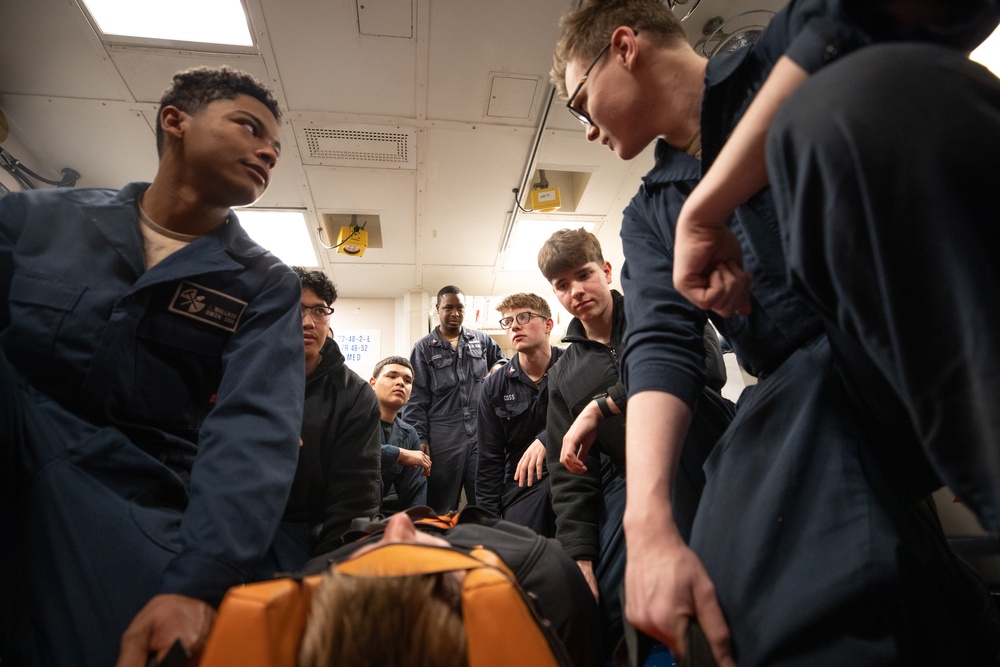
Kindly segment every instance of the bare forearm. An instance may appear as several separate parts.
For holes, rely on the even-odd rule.
[[[711,647],[716,663],[723,667],[736,667],[729,650],[729,633],[712,584],[698,558],[685,544],[673,520],[670,493],[674,473],[691,418],[691,412],[686,403],[666,392],[646,391],[630,396],[627,429],[627,505],[623,522],[628,546],[626,573],[626,616],[633,626],[665,644],[678,656],[684,656],[686,630],[691,619],[697,618]]]
[[[630,397],[626,431],[627,463],[627,503],[623,523],[630,544],[653,526],[674,526],[670,496],[673,479],[680,453],[691,419],[691,410],[680,398],[666,392],[644,391]]]

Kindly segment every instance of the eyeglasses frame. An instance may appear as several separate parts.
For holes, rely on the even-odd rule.
[[[516,316],[510,316],[500,319],[499,323],[502,329],[507,330],[511,328],[515,321],[523,326],[529,324],[532,317],[537,317],[543,319],[549,319],[548,317],[531,311],[523,311]],[[525,321],[520,321],[520,317],[527,315]]]
[[[315,321],[329,321],[336,310],[334,308],[327,306],[300,306],[302,319],[304,319],[308,311],[309,317]],[[316,313],[318,309],[322,314],[321,316]]]
[[[568,99],[566,105],[570,113],[579,121],[586,126],[592,125],[592,121],[586,112],[576,109],[572,105],[579,92],[590,76],[591,72],[600,60],[613,44],[609,41],[601,50],[587,69],[582,77],[573,93]]]

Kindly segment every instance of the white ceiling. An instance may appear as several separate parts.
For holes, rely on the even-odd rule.
[[[77,186],[119,187],[130,180],[150,180],[157,169],[153,132],[157,100],[174,72],[191,66],[228,64],[251,72],[274,88],[285,114],[282,157],[271,186],[256,206],[305,210],[320,261],[345,297],[394,297],[456,283],[469,294],[500,295],[527,289],[547,294],[547,285],[536,271],[504,271],[502,245],[511,224],[514,188],[537,169],[589,172],[591,176],[574,213],[551,214],[569,226],[579,220],[591,220],[617,275],[622,259],[618,235],[620,215],[652,161],[650,150],[627,164],[602,147],[584,142],[580,126],[556,99],[541,130],[551,90],[547,77],[561,13],[578,2],[571,0],[244,0],[257,46],[252,53],[229,54],[137,44],[104,44],[76,0],[0,0],[0,108],[8,118],[12,137],[3,146],[33,170],[55,177],[67,166],[83,174]],[[399,135],[408,151],[405,163],[345,162],[311,156],[307,136],[348,130]],[[362,259],[323,249],[314,234],[323,213],[353,213],[380,215],[383,248],[369,248]],[[713,16],[733,17],[752,8],[781,6],[785,0],[688,0],[674,9],[680,15],[695,7],[686,25],[693,44]]]

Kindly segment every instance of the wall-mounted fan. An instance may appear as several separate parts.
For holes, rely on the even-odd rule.
[[[700,5],[701,0],[665,0],[668,7],[677,17],[681,21],[688,19]],[[676,11],[679,6],[682,11]]]
[[[735,15],[726,20],[719,16],[715,16],[707,21],[702,30],[703,36],[695,45],[695,50],[701,54],[710,58],[721,53],[729,53],[754,43],[760,36],[776,12],[768,10],[750,10]]]

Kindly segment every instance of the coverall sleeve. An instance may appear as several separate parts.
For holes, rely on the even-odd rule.
[[[373,516],[379,512],[381,500],[380,452],[381,446],[380,411],[375,393],[366,382],[354,387],[345,412],[332,435],[334,442],[325,463],[328,467],[324,476],[326,480],[324,522],[314,555],[321,554],[341,544],[341,538],[355,518]]]
[[[603,498],[602,494],[601,463],[597,454],[598,442],[592,447],[586,461],[587,471],[582,474],[570,473],[559,461],[563,437],[573,421],[572,415],[560,389],[561,382],[571,382],[573,378],[562,378],[555,368],[550,373],[547,431],[546,462],[550,474],[553,511],[556,519],[556,538],[570,557],[576,560],[590,560],[596,563],[600,558],[598,521]]]
[[[497,414],[493,403],[495,396],[502,393],[502,373],[498,371],[486,379],[478,407],[478,461],[476,473],[476,505],[499,515],[501,511],[501,502],[504,484],[506,455],[506,439],[501,419]]]
[[[181,548],[161,576],[159,592],[186,595],[217,605],[228,587],[240,583],[270,545],[287,500],[296,467],[304,397],[304,371],[299,302],[300,287],[296,275],[282,265],[272,268],[264,286],[248,306],[239,327],[226,346],[222,358],[222,378],[213,408],[200,427],[197,454],[191,474],[189,502],[181,520]]]
[[[420,451],[420,441],[416,431],[407,431],[405,442],[403,444],[403,448],[413,451]]]
[[[384,470],[392,466],[399,460],[400,448],[396,445],[385,443],[380,443],[381,470]]]
[[[23,205],[24,199],[19,197],[2,197],[0,201],[0,331],[8,327],[10,315],[8,302],[11,282],[13,277],[13,248],[21,233],[24,219],[23,206],[15,206],[19,204]]]
[[[410,360],[414,375],[410,399],[401,411],[402,418],[416,430],[418,437],[422,443],[430,444],[429,439],[429,415],[430,405],[433,397],[430,382],[430,373],[428,369],[424,347],[419,341],[414,347],[411,353]]]
[[[708,317],[673,288],[673,225],[693,182],[684,186],[643,185],[624,212],[621,235],[626,260],[621,275],[623,289],[631,296],[624,301],[628,327],[622,365],[622,378],[630,395],[649,390],[672,393],[693,408],[705,382],[704,326]]]

